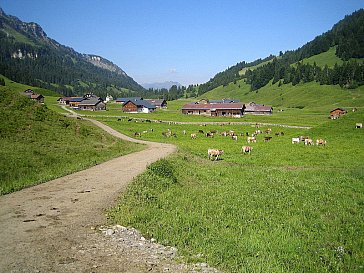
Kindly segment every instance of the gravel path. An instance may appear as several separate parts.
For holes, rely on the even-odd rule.
[[[0,197],[0,272],[166,272],[193,272],[196,268],[205,272],[217,272],[206,265],[194,265],[190,267],[178,263],[173,259],[176,254],[176,249],[160,246],[155,242],[146,240],[135,230],[122,227],[102,227],[106,222],[105,210],[115,204],[117,198],[135,176],[143,172],[147,165],[174,152],[177,148],[173,145],[134,140],[97,121],[89,120],[95,124],[115,136],[126,140],[146,144],[147,148],[142,151],[120,157],[88,169],[49,182]]]

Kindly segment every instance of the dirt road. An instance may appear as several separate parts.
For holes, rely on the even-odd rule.
[[[134,140],[117,132],[109,127],[97,121],[91,121],[115,136],[126,140],[146,144],[147,148],[142,151],[117,158],[91,168],[49,182],[0,197],[0,272],[162,272],[168,270],[172,272],[183,272],[182,267],[172,260],[155,257],[158,261],[151,262],[149,257],[141,250],[137,248],[124,247],[122,242],[118,243],[111,241],[95,228],[106,223],[105,209],[115,204],[116,199],[134,177],[144,171],[147,165],[175,151],[176,147],[172,145]]]

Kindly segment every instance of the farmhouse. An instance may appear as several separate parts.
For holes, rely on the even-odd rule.
[[[123,104],[122,109],[123,112],[134,113],[148,113],[152,112],[156,110],[156,106],[153,105],[148,102],[149,101],[143,100],[128,100]]]
[[[259,104],[256,104],[255,102],[251,102],[247,104],[245,104],[245,107],[244,114],[261,115],[270,115],[273,113],[273,109],[272,106],[268,106]]]
[[[34,101],[36,101],[40,103],[44,103],[44,97],[43,95],[34,93],[34,91],[30,89],[28,89],[21,93],[21,94],[28,97],[30,99]]]
[[[141,97],[129,97],[125,98],[118,98],[116,99],[116,103],[120,104],[124,104],[125,102],[132,101],[136,101],[143,100],[143,98]]]
[[[190,103],[185,105],[182,107],[182,113],[185,114],[201,115],[214,116],[223,116],[240,117],[243,115],[244,109],[244,105],[241,103],[218,103],[214,104],[210,103],[198,104],[194,103]]]
[[[78,109],[81,110],[86,110],[95,111],[102,110],[106,110],[106,105],[101,98],[97,98],[91,97],[93,98],[82,100],[78,105]]]
[[[69,105],[69,103],[72,98],[73,97],[62,97],[58,99],[57,100],[59,104]]]
[[[343,115],[344,115],[348,112],[345,109],[341,108],[337,108],[331,111],[330,112],[330,118],[332,119],[336,119]]]
[[[69,102],[69,106],[75,109],[78,109],[78,106],[83,99],[84,101],[84,98],[82,97],[73,97],[71,98],[70,98]]]
[[[149,99],[147,100],[148,99],[144,100],[147,101],[151,104],[155,106],[157,108],[167,108],[167,101],[164,99]]]

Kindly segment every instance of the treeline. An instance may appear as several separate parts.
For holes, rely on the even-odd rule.
[[[249,82],[252,84],[252,89],[255,90],[265,85],[274,78],[275,80],[283,79],[287,82],[295,83],[301,81],[306,81],[307,77],[306,73],[302,73],[302,70],[311,72],[309,78],[327,84],[341,84],[343,87],[351,81],[356,82],[348,85],[353,86],[356,84],[362,85],[362,82],[356,74],[350,78],[345,74],[347,70],[356,70],[362,68],[354,68],[361,65],[349,63],[345,64],[341,67],[337,66],[331,69],[327,68],[322,69],[315,66],[303,66],[300,63],[297,68],[291,67],[291,65],[301,61],[306,58],[328,51],[331,47],[336,47],[336,55],[344,61],[350,60],[352,58],[364,58],[364,10],[360,9],[342,20],[335,24],[331,30],[317,37],[296,50],[280,52],[278,59],[270,56],[262,60],[258,59],[254,65],[253,63],[247,64],[242,62],[219,73],[207,82],[200,85],[199,90],[200,95],[217,87],[247,77]],[[239,71],[244,68],[253,66],[273,58],[274,61],[252,71],[240,76]],[[328,76],[329,80],[323,80],[321,76],[317,76],[324,70]]]
[[[199,85],[198,94],[200,95],[217,87],[222,85],[224,86],[232,82],[236,81],[242,78],[239,73],[242,69],[254,66],[270,60],[274,58],[274,57],[275,56],[271,55],[266,58],[262,59],[259,59],[249,63],[247,63],[244,61],[236,64],[236,65],[229,68],[224,71],[217,74],[207,82],[203,84]]]
[[[155,89],[151,88],[145,91],[141,92],[141,96],[144,98],[152,99],[156,99],[175,100],[184,97],[187,89],[186,87],[182,86],[173,85],[170,89],[163,88],[161,89]]]
[[[272,80],[273,85],[279,81],[279,85],[291,83],[295,85],[301,82],[305,83],[313,81],[319,82],[320,84],[333,85],[339,84],[341,87],[350,88],[355,88],[364,84],[364,65],[353,60],[351,61],[345,62],[341,65],[335,64],[334,68],[330,68],[326,65],[323,69],[315,64],[304,64],[300,62],[296,65],[291,65],[283,60],[274,59],[273,61],[265,65],[254,70],[247,70],[244,76],[246,78],[246,82],[251,85],[251,90],[256,90],[266,85]]]

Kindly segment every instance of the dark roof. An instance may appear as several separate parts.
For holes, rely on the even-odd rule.
[[[331,113],[338,110],[343,112],[347,112],[345,109],[341,108],[335,108],[337,109],[333,109],[333,110],[329,112]]]
[[[31,96],[31,99],[39,99],[44,98],[44,96],[40,94],[33,94],[35,93],[31,94],[30,98]]]
[[[79,106],[94,106],[103,101],[99,100],[101,99],[90,98],[92,99],[88,99],[82,100],[79,104]]]
[[[71,97],[62,97],[56,100],[58,101],[62,100],[66,101],[69,101],[73,98]]]
[[[82,97],[73,97],[68,101],[73,102],[80,102],[84,100],[84,98]]]
[[[156,109],[156,106],[152,104],[145,100],[130,100],[126,101],[123,105],[123,106],[127,104],[129,102],[135,103],[134,104],[138,107],[144,107],[150,109]]]
[[[164,103],[166,103],[166,100],[164,99],[149,99],[144,101],[147,101],[151,104],[156,106],[160,106]]]
[[[117,97],[116,102],[123,102],[132,101],[143,100],[143,98],[141,97],[128,97],[126,98],[118,98]]]
[[[200,104],[191,103],[184,105],[182,108],[182,110],[215,110],[220,109],[218,110],[229,109],[239,109],[239,110],[243,109],[243,104],[241,103],[223,103],[209,104],[211,103],[204,104]]]

